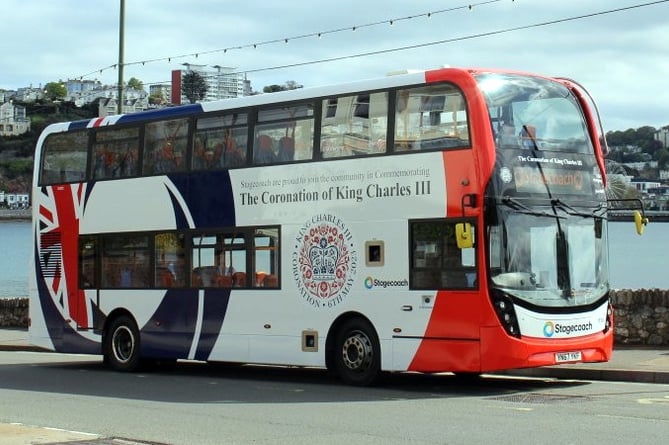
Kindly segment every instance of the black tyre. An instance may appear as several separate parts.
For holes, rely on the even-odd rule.
[[[380,347],[378,338],[374,329],[367,321],[360,318],[353,318],[343,323],[337,334],[334,352],[334,359],[335,369],[338,375],[345,383],[360,386],[370,385],[376,382],[380,375]]]
[[[136,324],[132,318],[124,315],[116,318],[111,322],[106,332],[104,343],[104,359],[107,364],[115,370],[129,372],[138,369],[140,362],[140,335]]]

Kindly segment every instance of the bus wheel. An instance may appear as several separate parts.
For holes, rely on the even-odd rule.
[[[354,318],[345,322],[338,331],[335,349],[335,367],[340,378],[346,383],[361,386],[370,385],[376,382],[380,374],[380,350],[379,341],[373,328],[367,321],[359,318]]]
[[[104,360],[114,369],[120,371],[132,371],[138,368],[140,361],[140,340],[139,331],[135,322],[128,316],[123,315],[114,319],[111,323],[105,335]]]

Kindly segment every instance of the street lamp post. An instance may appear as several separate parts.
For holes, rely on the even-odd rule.
[[[122,114],[123,106],[123,81],[124,73],[123,75],[124,63],[124,26],[125,4],[125,0],[120,0],[120,7],[119,30],[119,49],[118,72],[118,87],[117,110],[117,114]]]

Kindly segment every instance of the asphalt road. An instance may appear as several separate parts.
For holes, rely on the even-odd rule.
[[[221,366],[181,362],[173,369],[131,374],[108,371],[97,357],[42,353],[0,351],[0,424],[18,423],[94,434],[100,440],[86,443],[114,443],[111,438],[175,445],[236,444],[414,444],[533,444],[549,441],[558,444],[606,443],[612,445],[665,443],[669,429],[669,385],[494,376],[468,381],[449,375],[392,375],[374,389],[349,387],[330,379],[323,370],[250,366]],[[4,442],[13,445],[44,442]]]

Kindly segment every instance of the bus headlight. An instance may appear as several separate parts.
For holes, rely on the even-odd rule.
[[[493,303],[497,315],[506,332],[511,336],[519,338],[521,336],[519,327],[513,304],[509,297],[500,293],[493,296]]]
[[[606,333],[610,330],[613,325],[613,319],[614,313],[613,308],[610,302],[610,300],[607,307],[607,313],[604,331],[602,332]]]

